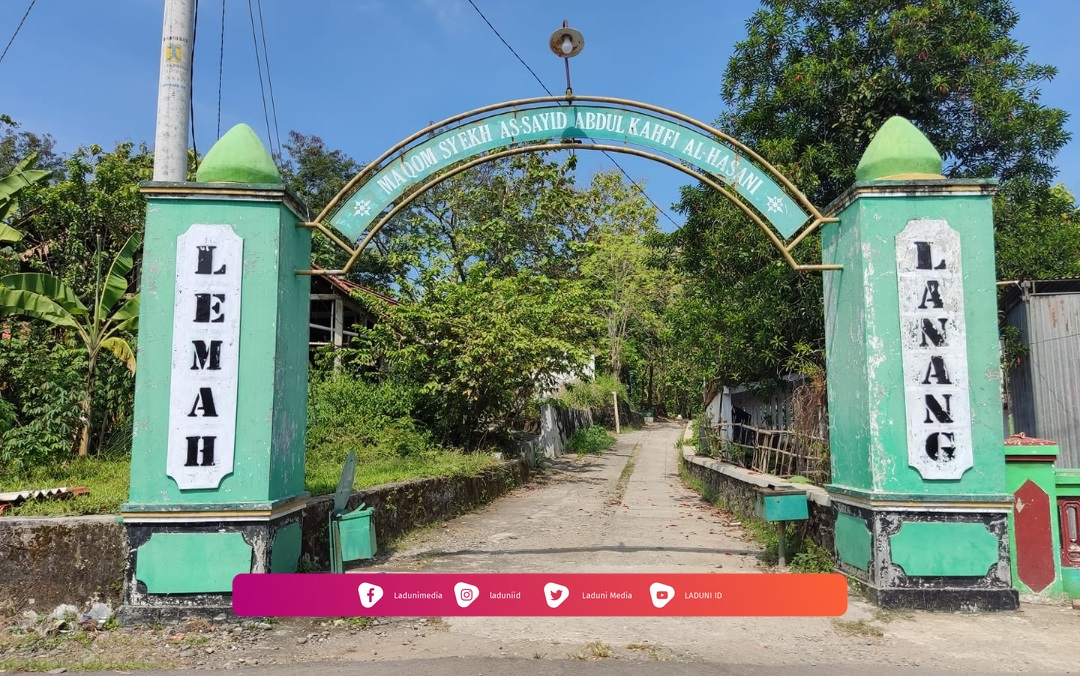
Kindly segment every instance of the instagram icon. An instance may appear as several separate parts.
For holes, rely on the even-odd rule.
[[[466,608],[475,601],[479,594],[479,589],[475,586],[462,582],[458,582],[454,588],[454,593],[455,599],[459,607]]]

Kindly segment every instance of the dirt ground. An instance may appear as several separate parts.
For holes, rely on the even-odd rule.
[[[258,623],[194,622],[172,627],[96,630],[9,617],[0,632],[0,669],[128,670],[152,668],[242,669],[246,673],[271,665],[334,661],[377,662],[446,657],[642,661],[851,668],[910,667],[972,673],[1074,673],[1080,671],[1080,612],[1065,606],[1025,603],[1018,612],[994,613],[883,612],[853,595],[844,618],[459,618],[319,620],[287,619]],[[667,572],[671,573],[768,571],[760,546],[734,517],[704,502],[679,479],[676,445],[683,427],[671,422],[624,434],[614,451],[599,457],[560,459],[538,480],[469,515],[413,534],[371,565],[352,571],[486,572]]]

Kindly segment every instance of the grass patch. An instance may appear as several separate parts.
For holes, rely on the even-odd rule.
[[[476,476],[497,465],[498,461],[489,453],[478,453],[468,454],[450,450],[429,450],[408,456],[392,456],[371,448],[359,448],[357,452],[357,463],[354,481],[354,490],[411,479],[464,476]],[[313,495],[332,494],[336,489],[348,450],[342,447],[309,454],[306,465],[306,490]]]
[[[130,459],[122,458],[78,458],[56,465],[39,466],[17,476],[0,476],[0,492],[83,486],[89,490],[89,494],[62,499],[31,500],[5,511],[4,516],[59,516],[105,514],[116,514],[129,497]],[[438,477],[476,476],[499,463],[490,453],[467,454],[452,450],[426,449],[420,453],[402,456],[388,454],[378,448],[360,448],[358,452],[354,488],[358,489],[405,480]],[[336,444],[331,448],[313,449],[307,455],[305,489],[314,495],[333,493],[336,489],[348,450]]]
[[[86,487],[90,492],[86,495],[60,499],[27,501],[6,511],[4,516],[50,516],[118,513],[120,505],[127,501],[130,477],[130,462],[127,457],[71,458],[63,463],[39,466],[14,476],[0,476],[0,492],[34,490],[61,487]]]
[[[645,653],[654,661],[660,661],[660,651],[658,647],[646,642],[637,642],[633,643],[627,644],[626,648],[629,650],[639,651]]]
[[[838,618],[833,618],[832,622],[835,631],[840,635],[880,638],[884,637],[884,630],[880,627],[870,623],[865,620],[845,620]]]
[[[897,619],[908,620],[915,620],[915,613],[907,609],[883,609],[879,608],[874,611],[874,620],[883,624],[887,624]]]
[[[570,659],[585,661],[586,660],[599,660],[611,657],[614,653],[613,649],[608,645],[600,641],[593,641],[586,644],[580,652],[567,654]]]
[[[616,439],[602,426],[594,425],[588,428],[576,430],[567,444],[567,449],[579,455],[599,455],[616,444]]]
[[[806,537],[801,525],[788,525],[785,531],[785,548],[790,571],[794,573],[829,573],[833,571],[835,564],[834,556]],[[779,556],[779,533],[776,524],[754,519],[743,520],[743,524],[764,547],[764,560],[769,563],[777,563]]]
[[[55,516],[101,514],[116,514],[129,497],[130,461],[126,458],[85,458],[54,465],[38,467],[18,476],[0,476],[0,492],[83,486],[89,489],[89,494],[62,499],[28,501],[6,511],[4,516]],[[467,454],[451,450],[427,450],[416,455],[394,456],[370,448],[358,450],[354,488],[358,489],[405,480],[437,477],[476,476],[499,463],[490,453]],[[305,489],[316,496],[335,492],[348,449],[342,448],[313,449],[307,456]]]
[[[585,645],[585,649],[586,653],[595,659],[602,659],[610,657],[613,655],[612,647],[600,641],[593,641]]]
[[[465,453],[438,445],[431,433],[412,417],[418,401],[418,388],[413,385],[391,381],[371,383],[349,378],[314,379],[309,388],[308,423],[305,489],[313,495],[323,495],[335,492],[347,454],[355,449],[357,465],[353,486],[357,489],[412,479],[478,475],[498,462],[487,452]]]
[[[127,672],[131,671],[157,669],[167,665],[139,660],[117,659],[93,659],[77,662],[38,659],[34,658],[9,658],[0,660],[0,672],[8,671],[17,672],[47,672],[57,669],[65,669],[69,672],[88,671],[114,671]]]
[[[616,484],[615,492],[610,504],[617,504],[621,503],[623,497],[629,481],[636,466],[636,462],[641,450],[641,444],[639,443],[633,449],[631,455],[620,474]]]

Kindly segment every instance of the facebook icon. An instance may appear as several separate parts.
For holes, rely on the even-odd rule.
[[[369,609],[373,607],[383,596],[383,589],[376,585],[369,583],[362,583],[358,588],[359,597],[361,603],[364,608]]]

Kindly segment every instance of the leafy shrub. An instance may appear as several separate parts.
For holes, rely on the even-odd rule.
[[[414,425],[411,419],[419,394],[416,386],[388,379],[376,383],[350,376],[322,378],[312,377],[309,387],[307,448],[314,450],[325,444],[345,440],[360,446],[377,446],[390,429],[394,428],[393,434],[400,437],[402,433],[412,437],[422,447],[430,446],[430,442]],[[400,439],[394,443],[399,447],[402,443]]]
[[[56,342],[50,332],[36,328],[23,331],[22,324],[12,322],[9,326],[13,335],[0,341],[0,396],[5,404],[0,409],[0,473],[20,474],[32,466],[52,463],[71,455],[79,421],[79,402],[85,387],[85,351],[67,342]]]
[[[576,430],[567,444],[567,449],[580,455],[598,455],[610,448],[616,443],[616,439],[601,426],[593,426],[588,428]]]
[[[580,345],[586,343],[589,319],[581,316],[580,308],[586,306],[587,294],[583,286],[571,281],[549,279],[528,273],[506,278],[477,263],[463,281],[445,281],[426,288],[423,302],[388,306],[360,297],[381,320],[373,328],[358,327],[352,350],[354,362],[397,380],[417,384],[419,396],[412,417],[425,425],[441,443],[471,449],[487,448],[502,431],[513,428],[552,374],[578,370],[588,355]]]
[[[835,563],[833,556],[827,551],[808,539],[804,544],[803,550],[795,554],[791,561],[790,566],[791,571],[797,573],[832,573]]]
[[[567,405],[574,408],[598,411],[614,404],[612,392],[617,392],[620,402],[629,402],[626,386],[608,375],[597,375],[592,381],[575,381],[567,384],[564,390],[558,397]]]

